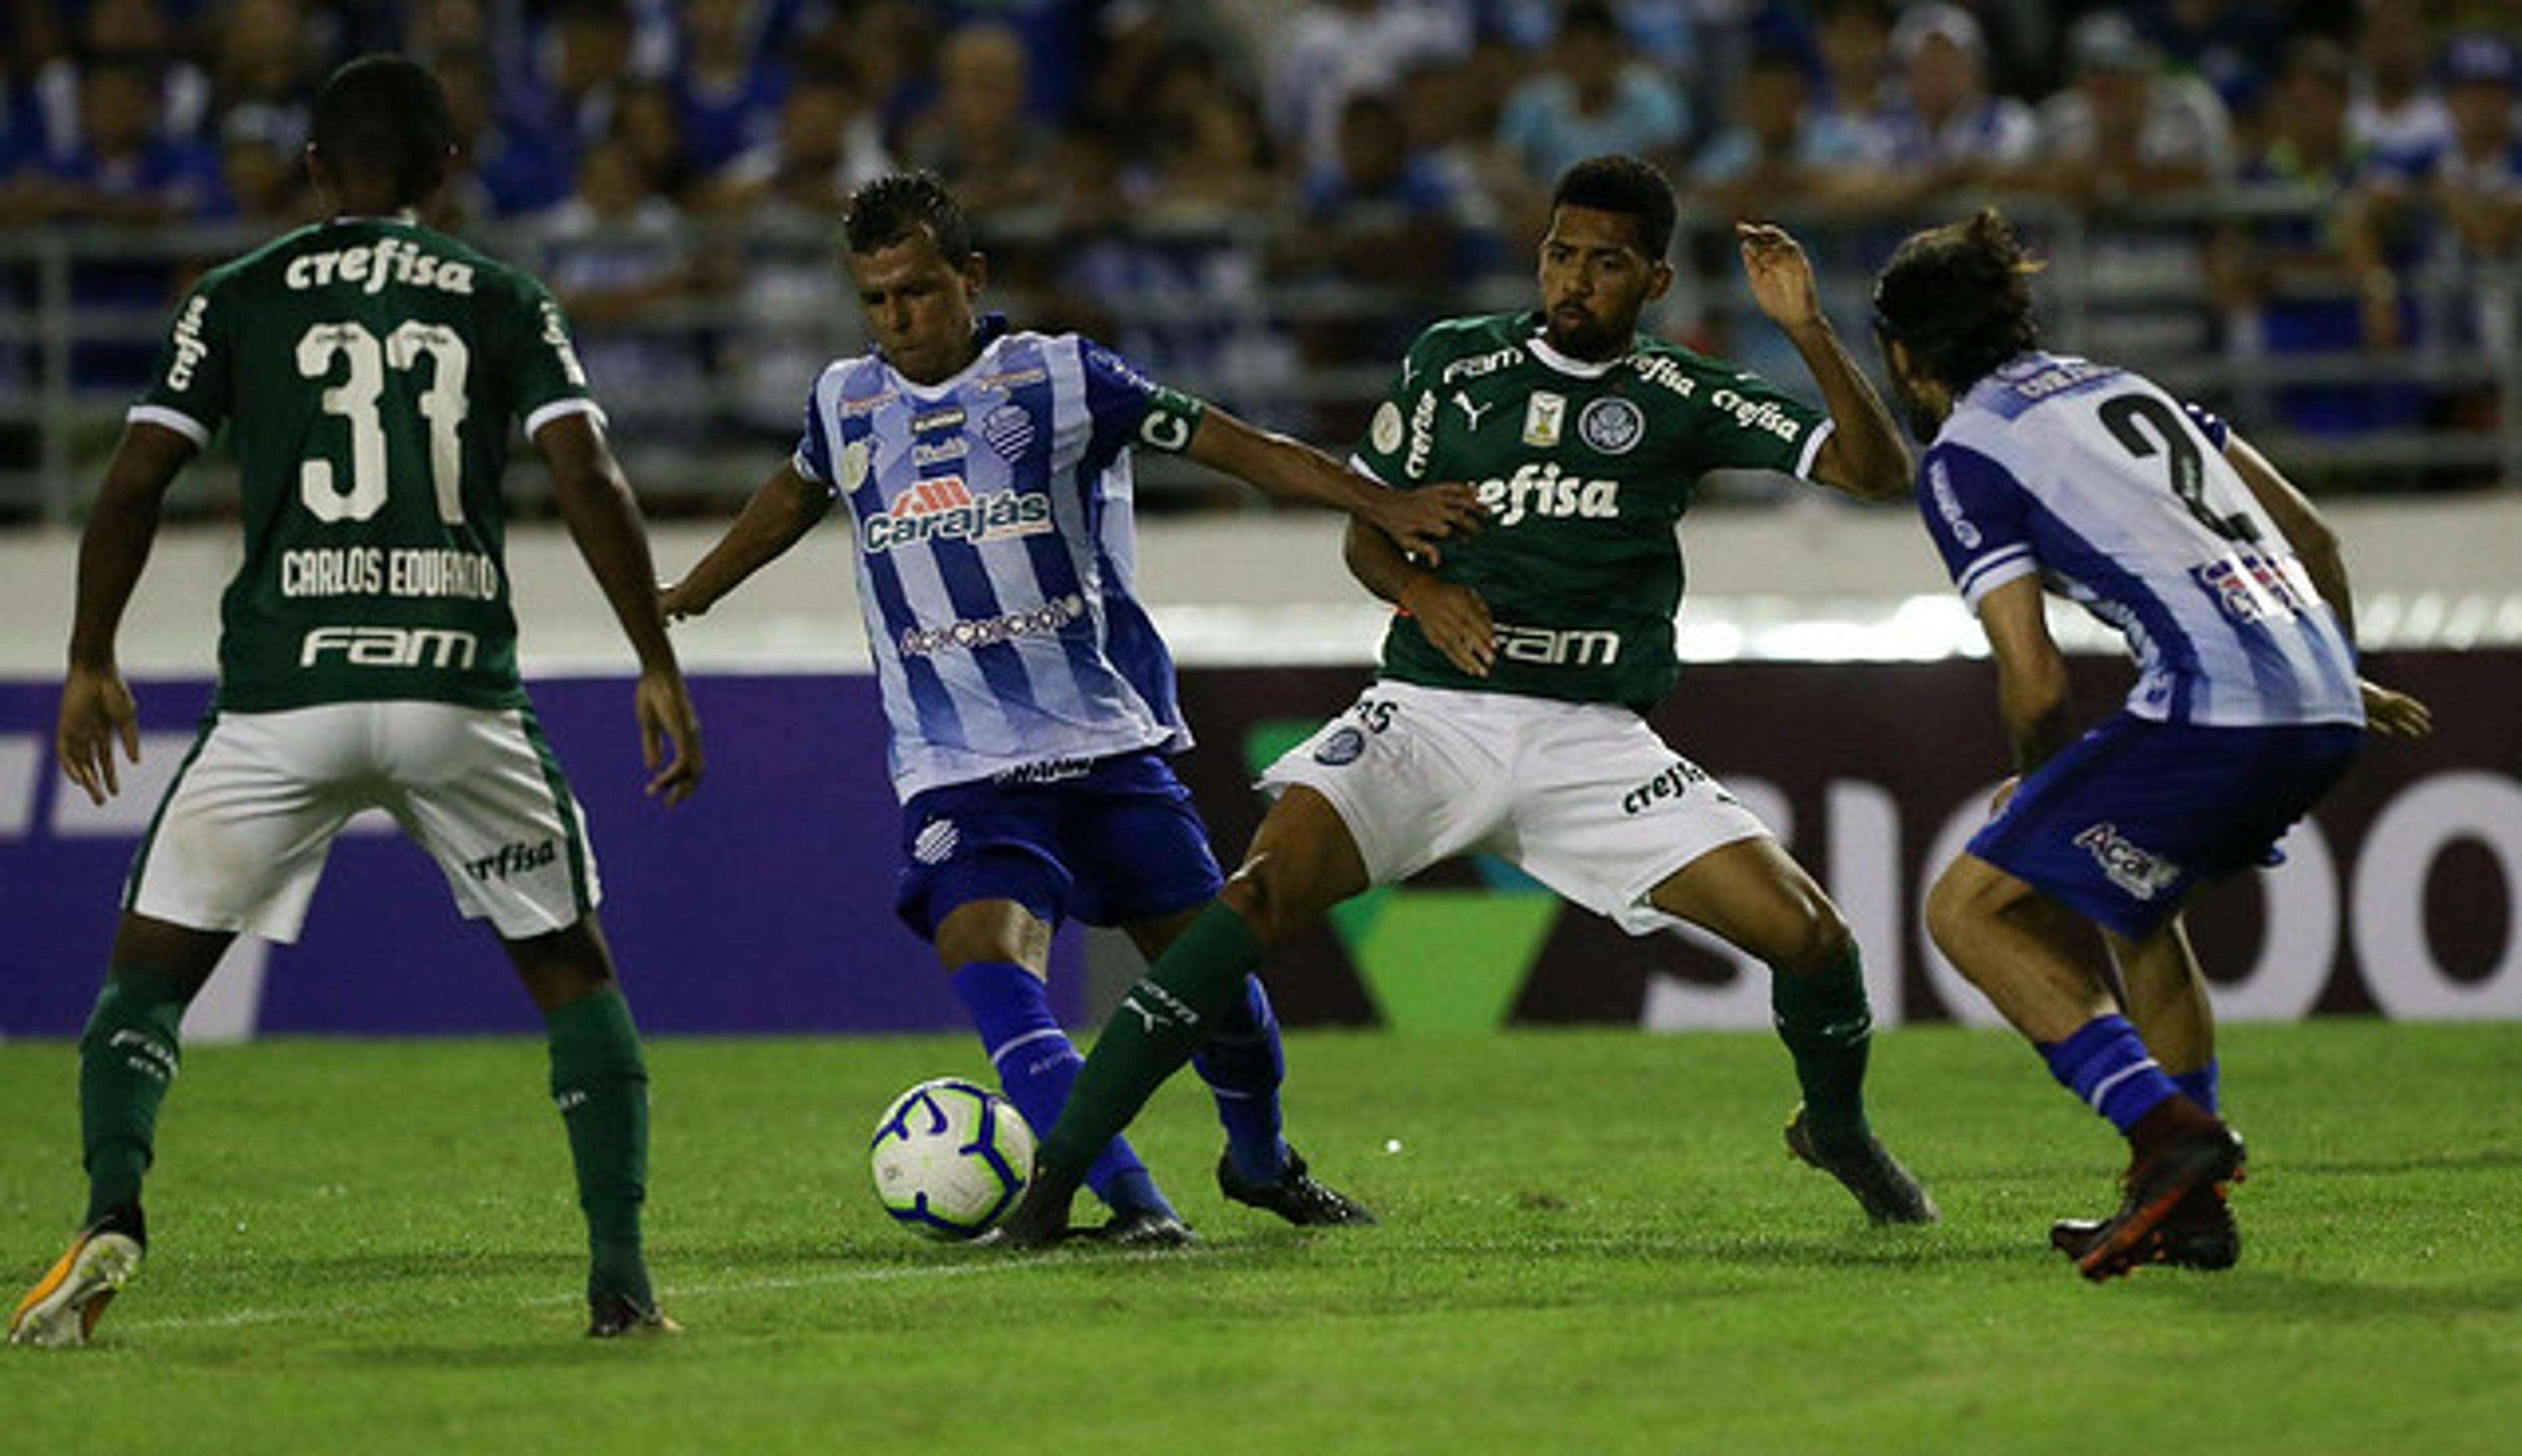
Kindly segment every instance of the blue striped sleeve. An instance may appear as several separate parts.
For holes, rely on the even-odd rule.
[[[2037,570],[2021,483],[1999,462],[1966,446],[1945,443],[1931,447],[1921,464],[1918,497],[1921,514],[1954,583],[1972,608],[1994,587]]]
[[[810,389],[805,407],[801,439],[794,454],[794,461],[800,475],[829,487],[837,484],[829,438],[821,406],[824,382],[832,376],[828,369]]]

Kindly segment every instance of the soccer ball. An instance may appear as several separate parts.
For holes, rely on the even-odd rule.
[[[878,1198],[895,1221],[929,1238],[965,1241],[984,1232],[1014,1206],[1030,1175],[1035,1147],[1034,1134],[1013,1105],[989,1089],[964,1079],[946,1077],[921,1082],[902,1094],[885,1111],[870,1142],[870,1159]]]

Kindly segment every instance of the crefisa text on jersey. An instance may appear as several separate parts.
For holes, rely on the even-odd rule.
[[[280,586],[283,597],[384,596],[410,598],[496,599],[501,586],[498,564],[487,553],[446,548],[396,548],[350,546],[298,548],[281,553]]]
[[[454,295],[470,295],[474,290],[474,267],[469,263],[448,259],[425,252],[409,241],[394,236],[350,248],[300,255],[289,263],[283,274],[284,284],[293,291],[304,291],[338,282],[363,284],[365,293],[377,294],[391,282],[430,288]]]

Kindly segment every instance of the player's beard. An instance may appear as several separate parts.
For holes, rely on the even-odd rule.
[[[1626,334],[1612,330],[1598,314],[1580,305],[1562,305],[1551,307],[1546,313],[1544,335],[1554,349],[1572,358],[1595,361],[1611,358],[1621,352],[1626,343]],[[1574,309],[1582,317],[1571,317],[1568,309]]]

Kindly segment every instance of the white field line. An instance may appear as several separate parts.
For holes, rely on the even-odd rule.
[[[671,1307],[674,1300],[890,1282],[954,1279],[1019,1272],[1070,1259],[1064,1251],[1030,1255],[977,1257],[969,1263],[906,1266],[763,1278],[708,1284],[663,1285],[658,1292],[660,1302]],[[390,1314],[401,1317],[393,1307],[364,1303],[354,1307],[235,1310],[223,1314],[112,1322],[116,1330],[137,1332],[234,1329],[303,1320],[319,1315],[333,1323]],[[1203,1245],[1186,1248],[1102,1253],[1098,1257],[1132,1259],[1214,1257],[1234,1249]],[[505,1301],[517,1309],[578,1303],[583,1294],[537,1294]]]

